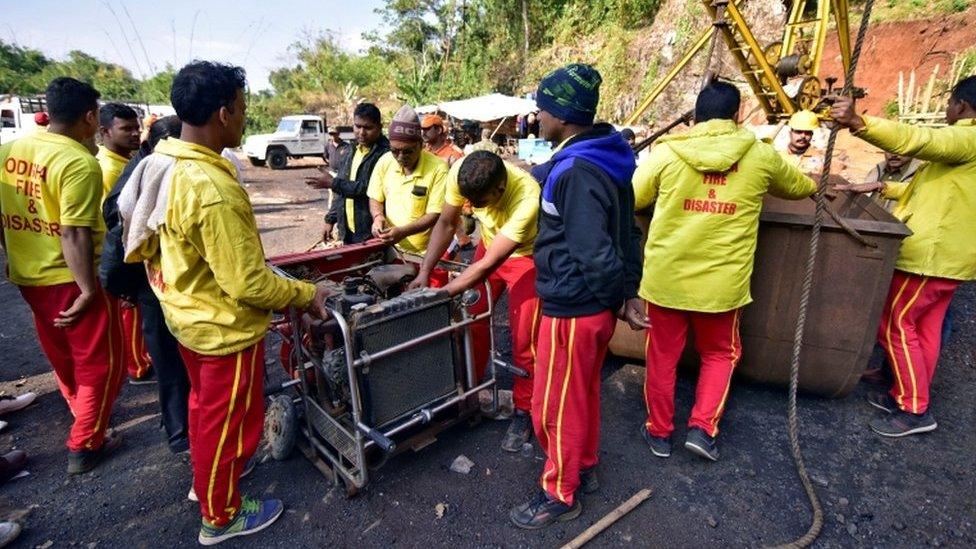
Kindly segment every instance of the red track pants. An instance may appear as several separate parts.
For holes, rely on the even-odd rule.
[[[191,385],[189,401],[189,432],[190,452],[193,470],[193,487],[198,496],[202,518],[217,527],[227,524],[240,508],[241,496],[238,490],[239,479],[247,462],[255,452],[262,433],[264,408],[263,387],[264,340],[242,351],[223,356],[202,355],[180,345],[180,353],[186,366]]]
[[[146,375],[151,364],[151,360],[146,346],[142,328],[142,316],[138,306],[119,299],[120,310],[123,327],[123,336],[124,348],[123,361],[130,378],[139,379]]]
[[[895,382],[889,392],[903,411],[920,414],[927,410],[930,402],[930,388],[935,372],[940,350],[942,324],[953,295],[960,282],[955,280],[921,276],[895,270],[883,313],[879,333],[879,342],[886,350],[895,375]]]
[[[536,334],[538,330],[540,314],[540,302],[535,291],[535,264],[532,256],[509,257],[488,279],[493,299],[496,304],[504,288],[508,290],[509,326],[512,339],[513,364],[529,373],[529,378],[515,376],[513,391],[514,408],[528,412],[532,407],[532,374],[536,360]],[[473,352],[476,368],[476,378],[480,380],[483,376],[489,360],[490,341],[489,324],[487,320],[471,326]],[[471,309],[472,314],[480,314],[488,310],[487,296],[483,296]],[[479,243],[474,258],[475,262],[485,255],[484,243]]]
[[[540,481],[541,486],[551,497],[572,506],[579,483],[579,471],[595,466],[598,461],[600,422],[600,375],[607,348],[615,327],[615,317],[609,310],[591,316],[568,318],[542,317],[538,338],[538,354],[532,401],[532,418],[536,436],[547,457]]]
[[[66,444],[70,451],[94,450],[101,447],[109,424],[110,414],[125,374],[121,364],[122,346],[122,330],[115,298],[99,289],[95,298],[75,324],[67,328],[56,328],[53,322],[60,312],[68,309],[80,293],[80,288],[73,282],[56,285],[19,288],[32,311],[40,345],[53,367],[60,391],[74,417]]]
[[[733,371],[741,356],[741,343],[739,332],[740,309],[719,313],[704,313],[670,309],[647,303],[646,309],[651,326],[646,332],[645,347],[646,368],[645,401],[648,411],[646,427],[651,434],[657,437],[669,437],[673,431],[674,401],[677,364],[685,346],[689,326],[694,330],[696,347],[701,359],[700,373],[696,389],[695,401],[687,427],[698,427],[714,438],[718,433],[718,427],[730,389]]]

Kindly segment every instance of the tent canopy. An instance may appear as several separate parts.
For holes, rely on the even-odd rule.
[[[488,122],[508,117],[514,117],[520,115],[524,115],[537,110],[536,101],[495,93],[487,95],[461,100],[444,102],[438,104],[422,106],[414,110],[422,115],[441,111],[454,118],[473,120],[480,122]]]

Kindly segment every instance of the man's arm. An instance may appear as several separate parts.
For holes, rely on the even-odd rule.
[[[81,292],[68,309],[60,312],[54,322],[56,327],[68,327],[75,323],[84,311],[94,299],[97,291],[97,285],[94,264],[94,250],[91,227],[62,226],[60,239],[64,257],[70,271]]]
[[[410,285],[411,288],[423,287],[428,285],[430,274],[436,266],[439,259],[444,255],[451,243],[457,224],[460,219],[461,207],[453,206],[445,202],[433,228],[425,255],[417,276]]]
[[[394,244],[402,240],[407,237],[426,231],[435,225],[439,218],[439,214],[433,213],[428,213],[410,223],[400,226],[391,227],[386,231],[376,235],[385,242]],[[376,225],[376,218],[374,218],[374,228]]]
[[[312,303],[317,292],[315,286],[308,283],[286,279],[276,275],[266,266],[259,235],[253,230],[253,225],[245,220],[246,213],[224,202],[205,207],[199,228],[201,254],[208,263],[218,285],[232,298],[263,310],[279,310],[291,305],[307,309]]]
[[[522,244],[511,240],[503,235],[497,234],[492,240],[483,257],[469,266],[457,277],[447,284],[444,288],[451,296],[457,295],[468,289],[473,287],[485,280],[513,254]]]
[[[906,124],[875,117],[862,117],[855,112],[855,103],[851,98],[837,97],[831,108],[831,117],[843,126],[848,128],[858,137],[886,151],[927,161],[957,164],[976,161],[976,131],[970,128],[961,128],[953,126],[935,129]]]
[[[372,226],[371,230],[374,237],[380,238],[390,229],[386,226],[386,222],[384,202],[383,202],[371,197],[369,200],[369,208],[372,220]]]

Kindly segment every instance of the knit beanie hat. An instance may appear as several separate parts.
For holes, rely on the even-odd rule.
[[[413,141],[418,142],[422,140],[421,133],[421,124],[418,116],[412,107],[408,105],[404,105],[396,113],[389,127],[389,139],[393,140],[411,142]]]
[[[538,107],[559,119],[572,124],[589,125],[593,123],[599,99],[599,89],[602,79],[598,71],[587,64],[571,64],[552,72],[542,79],[537,90],[536,101]]]

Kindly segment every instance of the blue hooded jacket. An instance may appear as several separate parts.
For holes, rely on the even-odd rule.
[[[637,295],[641,269],[639,245],[640,235],[634,220],[634,198],[631,180],[636,167],[633,151],[624,139],[608,124],[598,124],[591,130],[572,139],[546,163],[536,167],[532,173],[543,186],[539,228],[534,250],[537,273],[536,286],[545,315],[555,317],[587,316],[608,310],[616,311],[624,301]]]

